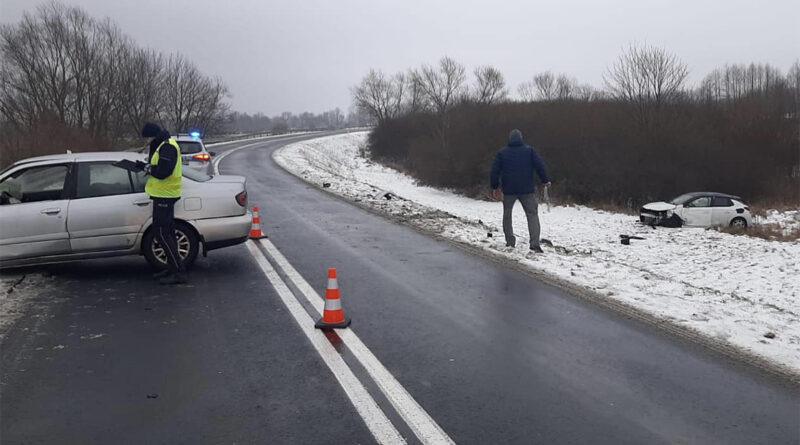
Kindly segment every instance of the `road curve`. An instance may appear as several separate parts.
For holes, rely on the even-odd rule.
[[[294,178],[271,161],[270,155],[277,146],[267,144],[230,155],[222,164],[221,171],[247,175],[251,201],[262,209],[262,222],[273,243],[285,254],[299,272],[324,293],[324,271],[333,266],[338,267],[348,315],[354,319],[352,327],[396,377],[458,443],[661,443],[797,443],[800,399],[795,388],[704,349],[598,307],[534,279],[425,236],[354,207]]]

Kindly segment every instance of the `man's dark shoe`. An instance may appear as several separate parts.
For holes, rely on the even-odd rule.
[[[544,253],[544,252],[540,246],[534,246],[529,249],[532,251],[538,253]]]
[[[180,273],[172,274],[160,279],[158,284],[165,285],[184,284],[188,282],[186,274]]]
[[[163,270],[162,270],[153,274],[153,278],[158,279],[160,279],[168,276],[169,274],[170,276],[170,271],[167,269]]]

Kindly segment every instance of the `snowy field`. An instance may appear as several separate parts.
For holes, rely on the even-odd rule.
[[[545,254],[529,255],[526,221],[520,205],[515,206],[514,221],[517,249],[506,249],[501,227],[502,203],[473,200],[446,191],[416,185],[413,179],[396,171],[371,162],[363,157],[367,132],[333,136],[292,144],[276,152],[275,159],[285,169],[326,190],[390,215],[395,219],[460,243],[487,250],[534,272],[585,290],[592,295],[618,302],[639,312],[684,328],[677,331],[700,334],[705,343],[741,351],[795,376],[800,374],[800,242],[780,242],[726,234],[714,230],[654,228],[640,225],[635,217],[579,207],[550,207],[540,204],[542,239],[551,240],[553,247],[544,246]],[[800,213],[769,214],[768,220],[787,226],[799,223]],[[643,237],[626,245],[620,243],[621,234]]]

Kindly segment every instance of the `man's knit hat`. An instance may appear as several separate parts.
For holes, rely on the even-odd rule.
[[[160,126],[156,124],[150,122],[146,122],[143,127],[141,133],[142,137],[149,138],[156,137],[162,130]]]

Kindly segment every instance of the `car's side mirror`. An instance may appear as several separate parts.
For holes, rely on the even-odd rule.
[[[209,154],[211,156],[216,156],[216,152],[212,151],[210,151]]]

